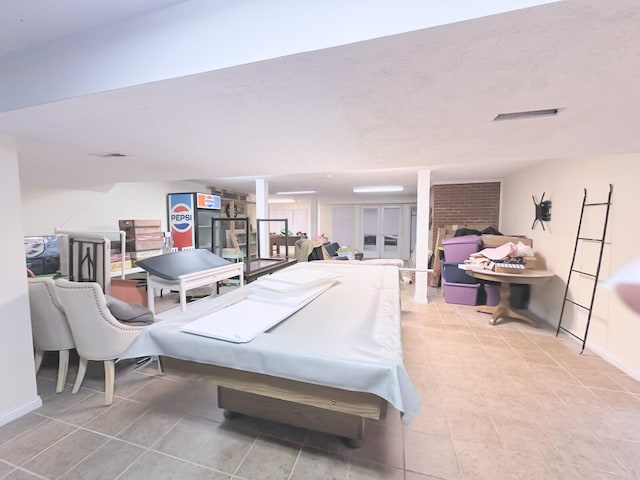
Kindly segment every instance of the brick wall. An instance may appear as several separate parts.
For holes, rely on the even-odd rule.
[[[438,228],[444,225],[479,224],[487,224],[498,228],[500,199],[500,182],[495,182],[485,183],[451,184],[435,185],[431,187],[433,194],[433,228],[434,238]]]

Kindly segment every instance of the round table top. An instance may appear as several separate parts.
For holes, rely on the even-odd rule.
[[[523,273],[500,273],[489,270],[466,270],[466,273],[471,276],[479,279],[504,283],[525,284],[532,284],[547,280],[555,276],[553,272],[545,270],[526,269],[520,271]]]

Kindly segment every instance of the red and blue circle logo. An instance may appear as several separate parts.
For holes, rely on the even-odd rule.
[[[178,203],[173,206],[170,213],[170,221],[172,229],[178,232],[185,232],[192,228],[193,224],[193,213],[191,208],[186,204],[182,203]]]

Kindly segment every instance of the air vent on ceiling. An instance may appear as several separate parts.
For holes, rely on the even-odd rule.
[[[129,156],[129,155],[117,152],[107,152],[103,153],[95,153],[90,155],[101,158],[118,158],[125,157]]]
[[[545,116],[553,116],[558,114],[560,110],[559,108],[554,108],[548,109],[537,110],[518,112],[502,113],[497,115],[494,119],[494,121],[513,120],[518,119],[538,117]]]

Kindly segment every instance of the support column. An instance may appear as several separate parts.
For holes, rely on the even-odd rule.
[[[256,191],[255,195],[256,199],[256,219],[265,219],[269,218],[268,201],[269,193],[268,180],[259,178],[255,180],[256,186]],[[263,222],[260,226],[260,238],[258,239],[260,247],[260,251],[258,253],[259,258],[270,258],[269,229],[269,225]]]
[[[315,240],[318,235],[318,199],[315,195],[310,201],[310,230],[308,233],[308,239]]]
[[[420,270],[426,270],[428,266],[429,215],[430,203],[430,178],[431,170],[421,170],[417,172],[418,177],[417,190],[417,212],[416,223],[417,227],[416,238],[416,268]],[[427,296],[428,277],[426,272],[416,272],[415,279],[414,303],[428,303]]]

